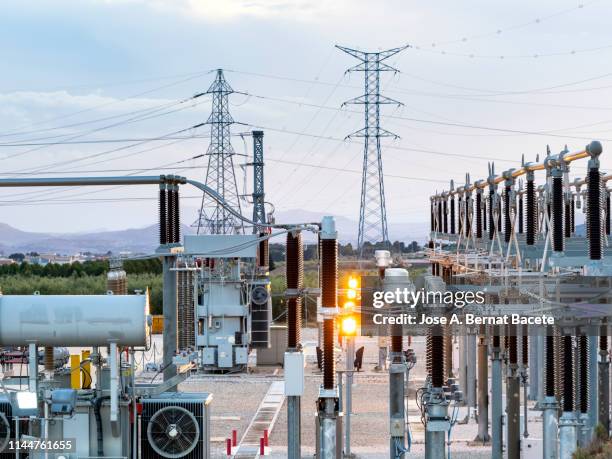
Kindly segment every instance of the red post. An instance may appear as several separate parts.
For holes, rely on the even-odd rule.
[[[266,428],[264,431],[264,444],[267,448],[269,445],[269,438],[268,431]]]
[[[231,439],[227,438],[229,439],[226,439],[226,454],[227,456],[231,456],[232,450],[232,446]]]
[[[233,429],[235,430],[232,430],[232,446],[235,447],[237,446],[237,430]]]
[[[265,444],[264,439],[262,436],[260,439],[260,455],[265,455]]]

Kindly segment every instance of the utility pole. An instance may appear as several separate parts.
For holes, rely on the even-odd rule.
[[[380,242],[389,244],[383,176],[382,158],[380,138],[385,137],[400,138],[397,135],[380,127],[380,105],[385,104],[403,105],[399,101],[380,95],[380,73],[389,71],[397,73],[399,71],[383,62],[392,56],[406,49],[409,45],[378,52],[366,52],[335,45],[338,49],[358,59],[360,63],[348,69],[347,72],[363,71],[365,85],[364,94],[348,101],[343,104],[357,104],[364,105],[365,126],[347,137],[364,137],[364,148],[358,242],[361,257],[363,253],[364,243],[369,242],[373,244]]]
[[[229,110],[229,97],[234,91],[224,78],[223,70],[218,68],[215,80],[205,94],[212,94],[212,111],[208,119],[205,123],[211,125],[211,140],[206,155],[209,157],[205,184],[217,192],[229,206],[241,214],[241,210],[233,161],[235,152],[231,143],[231,136],[230,127],[234,122]],[[192,226],[197,227],[197,233],[218,234],[240,234],[244,232],[243,222],[235,217],[229,210],[205,194],[202,200],[199,216]]]

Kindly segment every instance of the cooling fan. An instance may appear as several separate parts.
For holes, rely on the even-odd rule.
[[[165,458],[180,458],[190,453],[197,445],[200,438],[200,429],[197,421],[193,414],[184,408],[179,406],[168,406],[159,410],[153,415],[148,423],[147,430],[147,438],[151,446],[156,453]]]
[[[6,417],[3,413],[0,413],[0,453],[4,451],[7,446],[10,439],[11,431],[10,424]]]
[[[257,286],[251,290],[251,299],[253,303],[259,306],[263,305],[267,303],[269,297],[269,293],[265,286]]]

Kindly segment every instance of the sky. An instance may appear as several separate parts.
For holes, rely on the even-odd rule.
[[[381,126],[400,137],[383,140],[382,151],[389,228],[408,227],[428,220],[429,196],[448,188],[450,179],[462,185],[468,172],[472,180],[485,178],[489,160],[499,172],[545,155],[547,143],[555,154],[566,146],[574,152],[596,138],[603,142],[602,169],[612,170],[612,153],[607,155],[612,135],[612,31],[608,26],[612,5],[604,0],[582,1],[553,0],[501,2],[479,0],[426,2],[409,0],[223,0],[55,0],[4,0],[0,31],[0,176],[145,175],[176,173],[204,181],[207,158],[189,159],[206,152],[210,127],[184,130],[207,120],[211,107],[211,96],[191,97],[208,89],[219,67],[236,93],[230,96],[230,110],[237,123],[232,128],[239,192],[250,193],[252,169],[244,166],[252,152],[250,137],[239,137],[255,128],[264,130],[266,200],[272,202],[278,215],[299,215],[299,210],[336,215],[358,221],[363,147],[360,139],[345,140],[346,136],[364,126],[362,106],[341,104],[363,93],[363,73],[345,73],[357,60],[335,48],[336,44],[370,52],[411,45],[385,62],[401,71],[381,74],[381,93],[404,104],[382,106]],[[82,189],[4,189],[0,190],[1,221],[27,231],[74,232],[147,226],[157,220],[156,187]],[[182,189],[183,223],[195,222],[201,197],[194,189]],[[585,160],[572,166],[571,177],[585,177]],[[251,215],[251,207],[243,201],[243,213]]]

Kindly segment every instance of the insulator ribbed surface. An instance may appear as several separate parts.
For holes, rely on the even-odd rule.
[[[589,406],[589,396],[590,384],[588,366],[589,366],[588,351],[588,336],[581,335],[578,339],[578,349],[580,366],[579,371],[579,407],[581,413],[587,413]]]
[[[444,199],[443,204],[443,231],[446,235],[448,232],[448,224],[447,203],[447,199]]]
[[[444,366],[444,341],[443,330],[438,326],[432,327],[430,344],[431,346],[431,378],[432,386],[438,388],[443,387],[445,378]]]
[[[524,230],[524,200],[523,195],[520,195],[518,199],[518,232],[519,234],[523,234]]]
[[[574,196],[572,196],[572,200],[570,202],[570,207],[571,215],[572,215],[570,219],[572,225],[572,229],[571,230],[573,235],[576,231],[576,201],[574,200]]]
[[[159,191],[159,241],[160,245],[167,244],[168,240],[167,221],[167,213],[166,190],[161,188]]]
[[[606,214],[605,229],[606,235],[610,235],[611,233],[611,214],[610,216],[611,208],[611,199],[610,192],[606,192]]]
[[[516,325],[508,325],[508,346],[509,364],[518,364],[518,337],[516,331]]]
[[[179,190],[177,186],[173,193],[173,198],[174,202],[173,207],[174,210],[173,215],[172,224],[174,228],[173,233],[174,238],[173,242],[176,243],[180,242],[180,235],[181,231],[180,222],[180,209]]]
[[[175,192],[172,190],[167,190],[167,198],[166,196],[167,204],[167,228],[168,230],[167,239],[169,243],[173,243],[175,241],[174,230],[175,229],[173,224],[174,218],[174,205],[175,203],[173,193]]]
[[[602,256],[602,242],[601,207],[601,182],[600,173],[598,168],[593,168],[588,171],[587,210],[587,220],[588,222],[587,229],[589,241],[589,255],[591,260],[601,260]]]
[[[508,186],[506,186],[504,196],[504,239],[506,243],[509,243],[511,238],[511,188]]]
[[[432,200],[431,204],[430,215],[430,231],[434,232],[434,219],[435,221],[434,212],[434,204]]]
[[[534,245],[535,241],[535,235],[537,231],[537,211],[535,197],[535,184],[533,180],[528,180],[526,186],[527,190],[526,207],[526,222],[527,226],[526,241],[527,245]]]
[[[495,194],[493,190],[490,190],[489,197],[489,203],[488,207],[489,211],[489,240],[493,240],[493,239],[495,235],[494,220],[494,215],[493,211],[494,207],[494,196]]]
[[[263,239],[259,241],[258,262],[259,267],[265,267],[269,266],[269,239]],[[261,237],[265,236],[265,233],[260,233],[259,236]]]
[[[303,245],[301,231],[294,236],[291,232],[287,234],[286,255],[286,276],[287,288],[293,290],[299,290],[303,289],[304,268],[303,255]],[[288,348],[292,349],[296,349],[299,345],[301,341],[302,297],[291,297],[287,299]]]
[[[462,204],[463,200],[461,196],[459,196],[458,199],[458,213],[457,211],[458,217],[457,219],[458,223],[458,234],[462,234],[463,229],[462,216]]]
[[[482,239],[482,194],[477,192],[476,197],[476,238],[480,239],[481,237]]]
[[[455,234],[455,229],[456,231],[455,224],[455,201],[454,196],[450,198],[450,232],[451,234]]]
[[[442,232],[443,228],[442,229],[443,213],[442,202],[438,200],[437,203],[437,209],[438,217],[436,231],[441,232]]]
[[[334,341],[334,319],[323,319],[323,383],[324,389],[333,389],[335,385],[335,362],[333,349]]]
[[[523,366],[527,367],[529,363],[529,340],[528,325],[524,325],[523,327],[522,340],[522,362]]]
[[[554,337],[550,328],[546,337],[545,354],[545,395],[551,397],[555,396],[555,350]]]
[[[607,328],[607,324],[601,327],[600,335],[599,340],[599,349],[602,351],[607,351],[608,349],[608,343]]]
[[[111,291],[115,295],[127,295],[128,293],[126,272],[121,269],[113,269],[107,273],[107,291]]]
[[[485,196],[483,194],[482,205],[482,218],[483,236],[487,229],[487,212],[488,206],[487,201]]]
[[[336,239],[321,239],[321,268],[320,272],[321,280],[321,290],[322,306],[326,307],[337,308],[337,271],[338,273],[337,263],[338,251]],[[333,389],[335,385],[334,333],[334,319],[326,318],[323,322],[323,377],[325,389]]]
[[[573,342],[572,337],[567,335],[562,337],[564,358],[563,385],[563,411],[568,412],[573,411],[575,407],[574,404],[575,395],[574,390],[574,371],[572,354],[573,356]]]
[[[565,238],[570,238],[571,236],[571,206],[570,202],[566,202],[564,205],[564,232]]]
[[[194,291],[194,281],[195,271],[189,270],[179,270],[176,272],[177,282],[177,338],[179,350],[191,349],[195,349],[195,314]]]
[[[391,352],[396,353],[401,353],[402,351],[402,343],[401,326],[399,325],[394,325],[394,329],[395,329],[391,337]]]
[[[54,351],[53,347],[44,347],[44,358],[43,356],[44,367],[45,371],[50,372],[54,371],[55,369],[54,356]]]
[[[563,227],[564,219],[563,212],[564,208],[563,197],[563,177],[553,177],[552,180],[552,247],[554,252],[563,252],[564,248],[564,234]]]
[[[466,195],[465,202],[465,210],[464,214],[465,224],[465,230],[466,238],[471,232],[471,222],[470,207],[471,199],[470,195]]]

